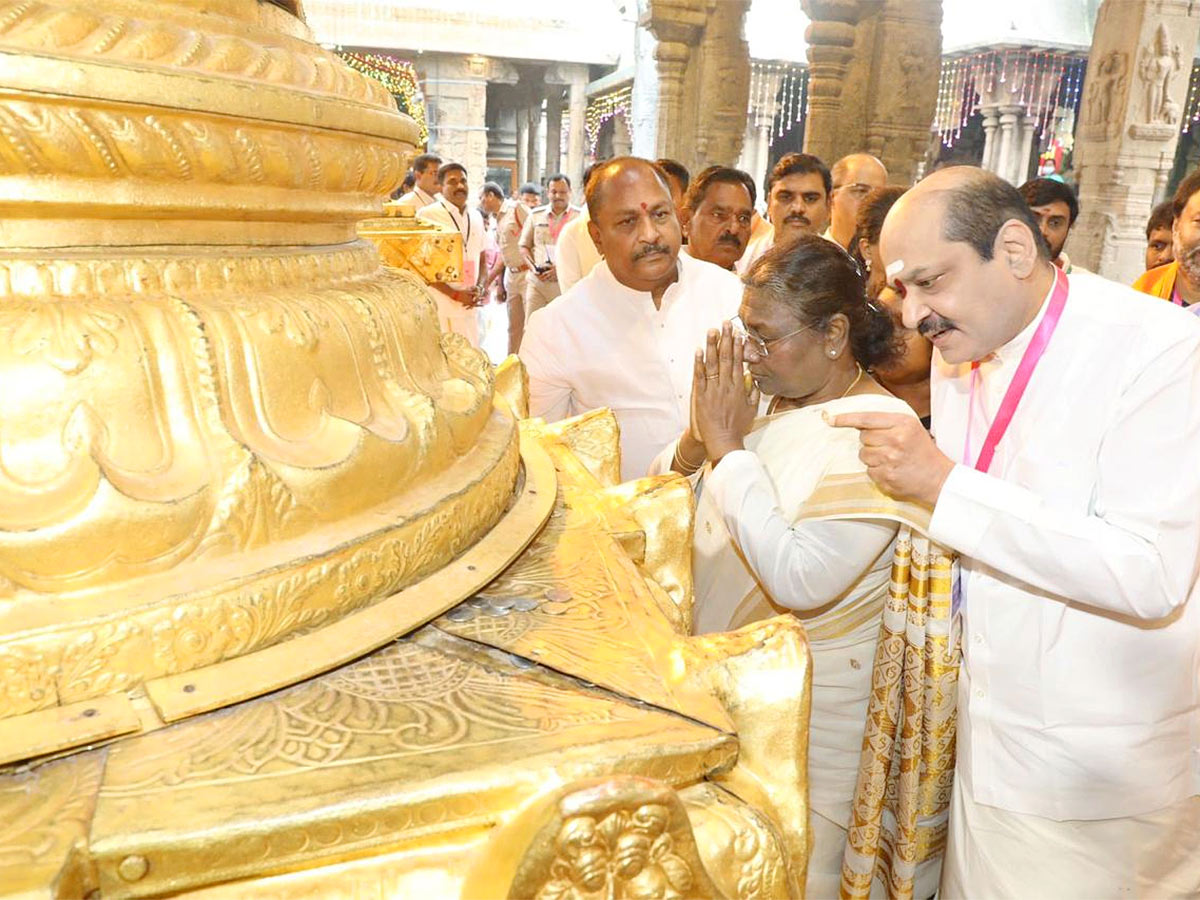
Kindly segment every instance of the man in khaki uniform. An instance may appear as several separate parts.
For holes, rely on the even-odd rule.
[[[521,186],[518,197],[510,198],[502,209],[498,220],[497,237],[500,251],[505,267],[504,284],[508,313],[509,332],[508,345],[509,352],[514,354],[518,351],[523,334],[525,318],[524,298],[529,270],[519,246],[522,233],[530,211],[537,206],[540,200],[540,188],[535,183],[527,183]]]
[[[550,176],[547,185],[548,204],[534,209],[527,219],[520,240],[521,252],[530,270],[526,280],[525,303],[525,319],[557,297],[560,291],[555,264],[555,246],[562,227],[580,214],[579,208],[569,205],[570,181],[566,175],[558,173]]]

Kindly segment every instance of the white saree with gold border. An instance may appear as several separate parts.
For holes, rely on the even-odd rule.
[[[759,419],[745,441],[746,451],[728,455],[715,470],[703,472],[699,484],[694,545],[696,632],[723,631],[788,611],[805,623],[813,658],[813,689],[809,747],[809,774],[814,846],[809,862],[808,897],[911,895],[936,889],[953,776],[954,704],[958,654],[950,626],[950,558],[923,536],[930,511],[883,495],[870,480],[860,459],[858,431],[831,428],[821,415],[868,411],[912,413],[900,400],[879,395],[856,395]]]

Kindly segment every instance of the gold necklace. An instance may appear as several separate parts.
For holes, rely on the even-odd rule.
[[[861,365],[856,363],[857,374],[855,378],[848,387],[837,399],[841,399],[848,395],[860,381],[864,374],[864,370]]]

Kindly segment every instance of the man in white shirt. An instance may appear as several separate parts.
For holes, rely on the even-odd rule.
[[[524,226],[519,244],[522,256],[528,268],[525,291],[525,316],[527,321],[532,314],[558,297],[560,290],[556,266],[555,246],[562,228],[579,214],[579,208],[570,205],[570,180],[565,174],[559,173],[550,176],[547,182],[548,204],[532,210]]]
[[[1200,542],[1200,468],[1189,463],[1200,441],[1200,323],[1181,309],[1086,273],[1069,275],[1053,266],[1031,213],[1015,188],[983,170],[961,167],[936,172],[900,198],[885,222],[881,248],[889,277],[903,296],[903,320],[934,342],[932,409],[936,446],[916,421],[884,414],[839,415],[833,424],[860,428],[863,460],[883,491],[932,505],[930,536],[961,554],[955,606],[961,618],[963,662],[959,683],[956,779],[941,897],[1195,897],[1200,888],[1200,604],[1196,587]]]
[[[647,160],[623,156],[605,163],[588,183],[589,233],[605,259],[563,296],[531,317],[519,352],[530,377],[530,415],[552,421],[600,407],[611,407],[620,423],[623,479],[645,476],[654,457],[688,425],[694,353],[705,343],[707,331],[736,315],[742,295],[741,282],[732,273],[680,253],[681,231],[664,174]]]
[[[559,235],[555,252],[557,273],[560,290],[565,293],[592,270],[602,258],[590,236],[588,229],[589,216],[585,207],[578,216],[566,224]]]
[[[437,202],[437,193],[439,189],[438,174],[443,161],[441,157],[433,153],[426,153],[417,156],[413,161],[412,168],[414,179],[413,189],[399,198],[398,204],[412,206],[415,210],[420,210]]]
[[[484,265],[485,225],[478,209],[466,207],[469,194],[466,169],[461,163],[451,162],[441,166],[438,172],[440,200],[418,211],[419,217],[457,230],[463,238],[463,271],[459,281],[448,283],[436,282],[430,285],[437,294],[439,321],[443,330],[463,334],[473,346],[479,347],[479,328],[476,308],[480,301],[476,287],[481,279]]]
[[[829,225],[832,182],[830,171],[818,157],[803,153],[788,153],[778,161],[771,171],[767,184],[767,212],[772,228],[757,238],[752,238],[736,267],[738,274],[745,273],[758,257],[777,242],[786,242],[802,232],[823,235]]]
[[[559,234],[555,249],[555,257],[560,290],[564,294],[576,283],[590,272],[602,258],[593,241],[588,230],[589,215],[585,204],[581,209],[580,214],[567,223]],[[605,163],[606,159],[593,161],[583,172],[582,186],[585,193],[587,185],[593,172]]]

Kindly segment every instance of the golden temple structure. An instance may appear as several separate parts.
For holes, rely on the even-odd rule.
[[[0,897],[730,897],[799,897],[807,853],[806,751],[810,666],[802,627],[783,616],[728,635],[690,637],[692,492],[674,476],[619,484],[616,420],[603,410],[554,426],[527,419],[520,363],[493,368],[459,336],[440,333],[426,281],[455,279],[462,249],[452,237],[379,215],[415,149],[417,130],[385,90],[313,43],[295,0],[0,0],[0,173],[5,195],[0,250]]]

